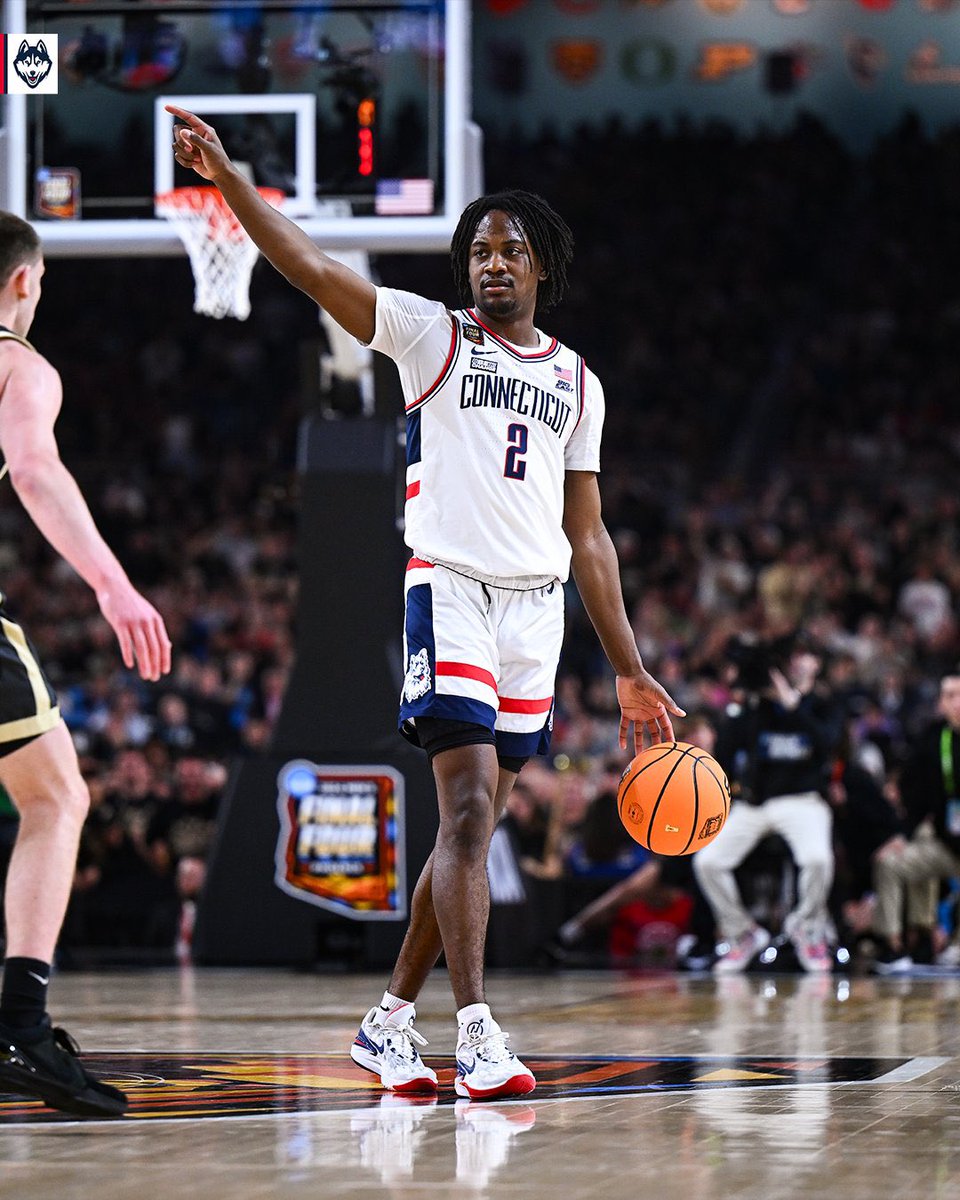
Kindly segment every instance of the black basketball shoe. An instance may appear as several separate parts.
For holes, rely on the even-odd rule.
[[[52,1108],[83,1116],[108,1117],[123,1115],[127,1107],[127,1097],[119,1090],[101,1082],[86,1072],[79,1062],[80,1047],[64,1029],[52,1026],[48,1016],[41,1024],[29,1029],[17,1029],[0,1024],[0,1091],[37,1098]]]

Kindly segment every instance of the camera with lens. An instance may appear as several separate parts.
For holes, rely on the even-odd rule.
[[[766,640],[746,635],[741,635],[731,639],[726,648],[726,657],[736,670],[731,685],[749,693],[759,693],[771,686],[770,671],[777,670],[785,673],[794,647],[794,639],[790,636]]]

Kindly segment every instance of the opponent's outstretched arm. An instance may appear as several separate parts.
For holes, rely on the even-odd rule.
[[[125,666],[138,669],[144,679],[155,681],[171,669],[171,644],[161,617],[151,604],[134,589],[119,562],[101,537],[75,480],[61,461],[53,429],[62,399],[59,374],[39,355],[18,345],[7,345],[0,356],[0,381],[3,385],[3,402],[0,406],[0,446],[9,469],[11,482],[22,504],[44,537],[74,568],[95,593],[102,613],[116,634]]]
[[[226,154],[214,129],[194,114],[173,105],[166,105],[167,110],[186,124],[174,128],[174,151],[177,162],[216,185],[237,218],[264,255],[286,279],[309,296],[349,333],[365,342],[373,338],[375,330],[376,290],[371,283],[322,252],[302,230],[263,200],[253,185],[240,174]]]

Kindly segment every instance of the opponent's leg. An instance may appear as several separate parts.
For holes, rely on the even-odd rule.
[[[62,723],[0,760],[0,780],[20,814],[20,827],[9,867],[5,893],[7,951],[0,1005],[0,1089],[35,1096],[52,1106],[81,1115],[104,1116],[119,1115],[127,1108],[125,1095],[88,1075],[77,1061],[78,1047],[63,1030],[53,1029],[46,1014],[46,990],[56,942],[66,910],[75,869],[80,832],[89,806],[89,797],[66,726]]]

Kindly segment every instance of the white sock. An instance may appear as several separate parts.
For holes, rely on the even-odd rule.
[[[413,1002],[405,1000],[392,994],[388,991],[385,991],[379,1007],[386,1014],[388,1019],[394,1015],[397,1011],[404,1009],[408,1006],[411,1013],[413,1013]],[[413,1020],[412,1015],[409,1019]]]
[[[457,1013],[458,1024],[461,1035],[465,1033],[468,1027],[482,1021],[486,1033],[492,1032],[499,1028],[493,1020],[489,1005],[485,1003],[475,1003],[460,1009]]]

